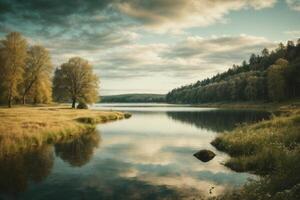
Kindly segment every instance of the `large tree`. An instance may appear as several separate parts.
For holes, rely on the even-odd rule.
[[[11,107],[13,98],[18,95],[18,85],[22,82],[23,78],[24,69],[26,61],[27,53],[27,44],[26,40],[22,37],[20,33],[14,32],[8,34],[5,39],[0,42],[1,62],[0,69],[1,67],[1,73],[5,75],[1,79],[1,87],[3,90],[5,96],[9,107]]]
[[[288,67],[288,61],[284,59],[278,59],[275,63],[275,64],[271,66],[268,70],[267,74],[268,82],[268,92],[270,100],[275,101],[281,101],[287,98],[286,89],[287,84],[285,78],[285,73]]]
[[[51,83],[50,81],[53,68],[48,50],[41,46],[37,45],[35,45],[30,48],[28,52],[28,57],[25,68],[24,79],[22,86],[21,92],[22,94],[22,101],[24,105],[26,100],[27,95],[28,95],[33,92],[33,88],[34,90],[34,97],[41,96],[43,96],[45,92],[44,91],[51,91]],[[40,103],[44,103],[43,101]],[[47,101],[45,103],[48,102],[48,99]]]
[[[72,108],[75,108],[75,105],[78,101],[86,103],[93,103],[97,101],[99,95],[98,93],[99,83],[99,79],[93,72],[92,67],[87,60],[83,59],[79,57],[72,57],[68,62],[61,65],[59,69],[58,67],[55,72],[53,85],[55,99],[59,101],[64,100],[72,100]]]

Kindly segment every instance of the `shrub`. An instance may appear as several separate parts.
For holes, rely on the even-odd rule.
[[[81,102],[77,105],[77,109],[88,109],[88,105],[83,102]]]
[[[129,113],[125,113],[124,116],[126,119],[130,118],[132,115]]]

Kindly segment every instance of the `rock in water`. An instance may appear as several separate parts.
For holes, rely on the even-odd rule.
[[[194,156],[203,162],[207,162],[214,158],[216,154],[213,152],[209,150],[202,150],[198,151],[198,152],[194,154]]]

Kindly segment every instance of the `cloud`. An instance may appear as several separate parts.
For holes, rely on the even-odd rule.
[[[162,43],[157,43],[144,45],[140,44],[130,44],[116,49],[112,51],[100,53],[94,61],[95,69],[101,71],[101,77],[106,79],[123,79],[121,78],[134,79],[143,78],[160,76],[167,77],[173,77],[179,79],[196,79],[200,74],[202,78],[208,77],[214,74],[225,70],[232,65],[241,63],[243,59],[248,59],[251,53],[259,53],[265,47],[271,48],[275,47],[275,44],[263,37],[252,36],[248,35],[241,35],[237,36],[216,36],[208,38],[204,38],[197,36],[191,36],[173,45],[169,45]]]
[[[286,0],[287,3],[290,9],[291,8],[293,10],[300,11],[300,1],[298,0]]]
[[[131,1],[121,1],[115,5],[120,12],[138,21],[147,27],[154,29],[165,30],[206,26],[219,22],[224,22],[224,15],[228,14],[230,11],[250,8],[259,9],[270,7],[276,3],[276,0],[229,0],[225,1],[221,0],[216,0],[212,1],[208,0],[164,0],[160,1],[156,0],[135,0]]]
[[[232,64],[235,62],[240,62],[243,58],[247,57],[252,53],[257,53],[265,47],[273,47],[274,43],[267,40],[266,38],[246,35],[241,35],[237,36],[226,36],[207,38],[202,38],[197,36],[193,36],[189,37],[170,48],[167,52],[163,53],[165,57],[172,58],[176,57],[186,59],[202,59],[206,61],[206,62],[218,64],[231,62]]]
[[[294,30],[290,31],[285,31],[284,33],[290,36],[291,37],[296,38],[300,38],[300,30]]]
[[[218,22],[225,22],[224,16],[231,11],[250,8],[257,9],[261,9],[273,6],[277,0],[229,0],[225,1],[221,0],[154,0],[104,0],[98,1],[94,0],[88,1],[80,1],[67,0],[63,1],[57,0],[48,1],[32,0],[23,1],[19,0],[0,0],[0,19],[5,20],[12,24],[16,25],[21,22],[27,24],[45,27],[49,26],[67,30],[68,28],[73,27],[82,28],[83,24],[87,27],[93,28],[99,25],[128,27],[129,24],[133,26],[141,26],[164,31],[175,29],[179,30],[183,28],[206,26]]]
[[[51,0],[0,0],[0,36],[12,31],[22,32],[27,38],[35,43],[43,45],[49,49],[55,66],[59,66],[63,62],[73,56],[81,56],[90,61],[94,66],[96,72],[100,74],[104,84],[110,82],[113,86],[108,87],[112,89],[125,88],[124,84],[118,84],[106,80],[126,79],[126,83],[131,82],[126,88],[139,84],[136,88],[140,88],[145,85],[149,91],[155,87],[166,91],[174,86],[198,80],[222,71],[248,57],[251,52],[258,53],[262,48],[273,44],[264,38],[245,35],[237,36],[219,36],[212,38],[193,36],[187,37],[191,32],[190,27],[203,27],[215,24],[228,22],[227,15],[232,11],[251,9],[257,10],[271,7],[276,4],[276,0],[163,0],[94,0],[87,1],[83,0]],[[152,87],[150,83],[153,77],[160,77],[161,81],[155,81],[156,86]],[[132,79],[141,80],[140,84]],[[168,33],[186,33],[177,35]],[[290,5],[292,1],[286,1]]]

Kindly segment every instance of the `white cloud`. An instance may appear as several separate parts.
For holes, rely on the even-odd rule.
[[[287,3],[290,8],[297,11],[300,11],[300,1],[298,0],[286,0]]]
[[[300,38],[300,30],[293,30],[289,31],[285,31],[284,33],[290,36],[290,37],[299,38]]]
[[[166,57],[176,57],[188,59],[202,58],[208,62],[217,64],[220,63],[224,63],[224,61],[235,62],[247,57],[252,53],[257,53],[265,47],[272,47],[274,44],[265,38],[261,37],[246,35],[243,34],[238,36],[224,36],[208,38],[203,38],[196,36],[192,36],[187,38],[179,43],[175,45],[171,48],[165,54]]]
[[[158,88],[165,92],[173,87],[209,77],[216,73],[224,71],[234,64],[239,64],[244,59],[248,59],[251,53],[260,53],[262,49],[266,47],[271,48],[275,47],[275,44],[263,37],[252,36],[248,35],[241,35],[237,36],[217,36],[206,38],[195,36],[188,37],[174,45],[169,45],[161,43],[147,44],[130,44],[111,51],[103,52],[99,52],[97,59],[93,62],[96,68],[101,74],[101,78],[106,80],[103,86],[109,86],[109,88],[117,90],[118,86],[127,89],[134,89],[139,92],[142,86],[150,91],[153,88]],[[126,87],[122,82],[126,78]]]

